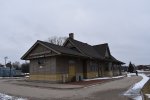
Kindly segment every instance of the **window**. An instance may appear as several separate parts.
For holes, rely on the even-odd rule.
[[[98,69],[98,65],[94,62],[90,62],[90,71],[97,71]]]
[[[44,65],[45,62],[44,59],[40,58],[38,60],[38,65],[41,65],[39,66]]]

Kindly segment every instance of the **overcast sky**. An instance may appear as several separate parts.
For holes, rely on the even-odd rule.
[[[97,44],[105,43],[109,43],[109,45],[112,55],[118,59],[128,64],[130,60],[136,65],[141,64],[150,64],[150,5],[150,0],[0,0],[0,63],[4,63],[4,57],[8,56],[8,60],[13,62],[16,61],[21,61],[20,59],[23,54],[38,40],[47,40],[48,37],[55,36],[68,36],[68,33],[75,32],[75,39],[85,42],[92,45]]]

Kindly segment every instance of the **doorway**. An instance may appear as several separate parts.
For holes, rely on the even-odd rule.
[[[76,71],[75,62],[74,61],[70,61],[69,64],[69,71],[68,75],[69,77],[69,81],[74,82],[72,81],[76,81]]]

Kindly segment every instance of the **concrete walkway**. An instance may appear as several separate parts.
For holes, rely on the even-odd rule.
[[[54,89],[66,89],[64,90],[69,89],[76,89],[83,88],[83,86],[82,85],[78,85],[66,84],[60,84],[54,83],[56,84],[52,83],[45,83],[37,82],[33,82],[19,81],[12,81],[9,83],[16,85],[24,86],[33,87],[41,88]]]
[[[25,97],[29,99],[30,100],[67,100],[129,100],[128,98],[123,96],[122,94],[127,90],[134,84],[142,79],[142,78],[138,76],[135,76],[131,77],[125,77],[125,78],[101,84],[89,87],[77,89],[70,89],[68,90],[44,88],[40,88],[29,86],[23,86],[15,84],[12,84],[9,79],[4,79],[0,80],[0,92],[3,93],[12,95],[16,96]]]
[[[122,78],[117,78],[119,79],[104,79],[98,80],[84,81],[74,82],[66,83],[62,84],[64,83],[57,83],[59,84],[55,83],[45,82],[29,81],[22,79],[5,79],[5,82],[9,83],[8,82],[15,85],[25,86],[34,87],[43,88],[58,89],[62,89],[66,90],[73,89],[78,89],[91,86],[92,85],[100,84],[110,81],[112,81],[117,80]]]

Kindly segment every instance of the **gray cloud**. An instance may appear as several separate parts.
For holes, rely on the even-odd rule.
[[[149,26],[150,28],[150,9],[149,5],[150,1],[148,0],[93,0],[95,1],[87,0],[27,0],[1,0],[0,3],[0,53],[1,51],[0,58],[0,63],[4,63],[4,56],[8,56],[9,60],[13,61],[20,60],[20,58],[34,43],[38,39],[42,40],[46,40],[48,37],[56,35],[61,36],[68,36],[68,32],[72,32],[76,33],[75,38],[87,43],[92,44],[109,43],[110,48],[113,55],[119,59],[127,63],[132,60],[136,64],[150,64],[149,61],[150,57],[149,56],[150,47],[147,45],[150,41]]]

